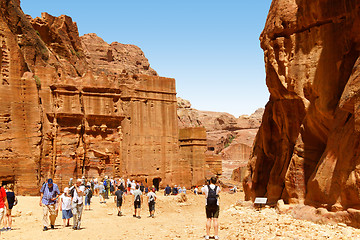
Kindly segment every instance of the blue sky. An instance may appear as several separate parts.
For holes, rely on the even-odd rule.
[[[163,0],[139,0],[135,1],[111,0],[104,1],[82,0],[64,0],[60,1],[38,0],[21,0],[21,6],[24,12],[34,17],[40,16],[43,11],[56,16],[64,14],[69,16],[77,23],[80,35],[88,33],[95,33],[109,43],[116,41],[122,43],[137,45],[143,50],[151,65],[160,76],[176,78],[178,96],[188,100],[192,103],[192,107],[201,110],[228,112],[237,117],[243,114],[250,114],[260,107],[264,107],[269,98],[269,94],[265,82],[265,72],[263,56],[263,52],[260,47],[259,36],[264,26],[271,0],[246,1],[242,0],[183,0],[179,1]]]

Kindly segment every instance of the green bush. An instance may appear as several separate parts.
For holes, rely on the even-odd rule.
[[[37,88],[37,89],[41,89],[41,81],[39,77],[35,75],[34,77]]]

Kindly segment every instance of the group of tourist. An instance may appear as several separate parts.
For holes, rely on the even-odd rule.
[[[131,181],[128,179],[126,182],[121,178],[117,180],[109,178],[105,176],[104,180],[101,182],[94,178],[88,181],[85,178],[79,179],[78,178],[74,184],[72,177],[69,181],[69,187],[65,187],[63,193],[61,194],[57,184],[56,185],[50,177],[42,186],[40,192],[40,200],[39,204],[43,209],[43,231],[47,231],[49,228],[54,229],[58,210],[62,212],[63,226],[70,226],[70,219],[73,218],[73,224],[72,228],[76,230],[80,229],[82,213],[84,209],[86,210],[90,210],[91,199],[94,194],[99,195],[100,203],[106,203],[106,199],[109,199],[110,195],[114,194],[114,199],[118,212],[117,216],[123,216],[121,208],[125,199],[125,195],[132,195],[134,204],[134,217],[141,218],[140,214],[141,206],[143,202],[143,196],[146,195],[149,209],[149,217],[154,217],[156,196],[156,190],[154,186],[150,187],[146,187],[141,183],[136,183],[135,180]]]
[[[0,223],[2,222],[4,227],[0,230],[5,231],[10,231],[12,226],[12,209],[17,203],[17,199],[14,192],[14,185],[10,183],[10,184],[5,185],[4,187],[0,187]]]
[[[125,200],[126,196],[132,196],[134,211],[133,217],[141,219],[141,209],[146,195],[149,212],[149,217],[154,218],[155,211],[156,193],[157,189],[154,186],[148,187],[129,179],[125,181],[121,178],[117,180],[106,177],[100,182],[93,178],[88,182],[84,177],[81,179],[77,179],[75,183],[70,178],[69,186],[64,188],[62,194],[57,186],[50,177],[42,186],[40,190],[40,200],[39,204],[43,210],[43,231],[55,228],[55,222],[58,210],[62,212],[63,226],[70,226],[70,219],[73,218],[72,229],[79,230],[81,226],[81,219],[83,210],[90,209],[92,195],[99,195],[104,201],[114,194],[114,202],[116,203],[117,215],[122,217],[122,206]],[[218,233],[219,197],[220,187],[215,185],[217,181],[217,177],[212,177],[209,182],[202,187],[201,192],[205,195],[206,201],[206,216],[207,218],[205,239],[209,239],[211,224],[213,224],[215,234],[214,238],[219,240]],[[5,229],[11,230],[11,209],[17,202],[13,189],[14,185],[10,184],[5,187],[0,187],[0,221],[5,217]],[[172,195],[176,195],[181,193],[186,194],[186,187],[181,188],[175,185],[172,189],[168,184],[164,190],[164,196]],[[195,189],[193,193],[197,194]]]
[[[182,189],[180,186],[174,185],[174,187],[172,188],[168,185],[167,185],[164,190],[164,195],[167,196],[171,195],[175,195],[183,193],[186,194],[187,189],[186,191],[185,185]]]
[[[84,202],[83,198],[85,194],[85,187],[83,183],[82,179],[77,179],[76,183],[70,187],[65,187],[63,194],[60,195],[59,187],[54,183],[51,178],[46,181],[42,186],[40,193],[40,200],[39,204],[43,209],[43,231],[47,231],[49,228],[54,229],[55,222],[57,215],[58,210],[62,211],[62,216],[64,227],[70,225],[70,218],[73,218],[73,229],[76,230],[80,229],[82,212],[84,206]]]

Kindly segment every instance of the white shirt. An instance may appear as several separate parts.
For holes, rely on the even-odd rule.
[[[208,190],[208,188],[206,184],[202,189],[202,191],[205,195],[206,203],[207,205]],[[215,185],[214,184],[210,184],[209,186],[212,190],[215,189]],[[217,186],[216,193],[218,195],[220,191],[221,190],[219,186]],[[217,205],[219,205],[219,198],[217,198]]]
[[[148,202],[150,202],[151,198],[152,195],[153,198],[155,202],[156,194],[154,192],[150,192],[147,194],[148,198]]]
[[[74,190],[74,193],[73,202],[77,202],[78,204],[82,204],[83,202],[83,196],[79,196],[76,190]],[[82,192],[83,194],[85,190],[85,186],[81,185],[82,186],[78,187],[78,190]]]
[[[61,198],[62,204],[62,210],[71,210],[71,197],[69,197],[67,196],[63,193],[60,198]]]

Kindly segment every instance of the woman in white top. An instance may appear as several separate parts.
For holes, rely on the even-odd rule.
[[[60,197],[59,206],[59,210],[62,211],[63,226],[66,227],[66,226],[70,226],[70,218],[72,218],[73,217],[71,205],[72,200],[70,195],[69,194],[69,188],[67,187],[65,187],[64,192]],[[67,224],[66,222],[67,219]]]

